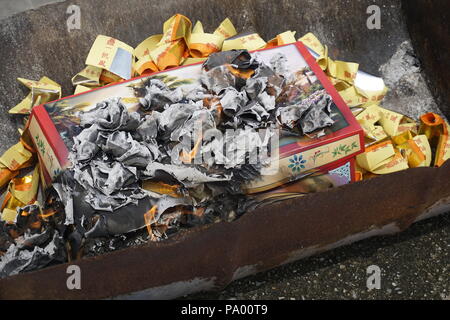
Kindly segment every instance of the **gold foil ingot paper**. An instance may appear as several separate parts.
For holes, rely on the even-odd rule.
[[[149,37],[140,43],[134,50],[134,54],[136,58],[140,60],[140,59],[144,57],[149,56],[150,52],[156,48],[161,40],[163,35],[161,34],[156,34],[158,35],[153,35]]]
[[[390,136],[394,136],[397,134],[398,128],[404,116],[398,113],[386,109],[382,109],[380,122],[384,129],[386,133]]]
[[[372,173],[380,175],[383,174],[387,174],[408,169],[408,163],[406,159],[402,156],[400,152],[396,152],[394,156],[386,160],[379,164],[379,166],[375,169],[371,170]]]
[[[184,40],[178,40],[173,42],[158,46],[157,48],[150,52],[150,56],[155,63],[159,70],[164,70],[168,68],[179,66],[182,62],[184,53],[186,50],[186,45]]]
[[[214,32],[214,34],[222,37],[225,39],[235,36],[237,33],[235,28],[229,18],[224,19],[222,22]]]
[[[82,85],[77,85],[75,88],[74,95],[78,94],[92,90],[92,88]]]
[[[358,73],[358,64],[349,62],[338,61],[334,61],[328,57],[328,48],[320,43],[320,42],[314,34],[309,33],[298,39],[298,40],[303,42],[307,47],[315,52],[320,56],[315,59],[321,68],[327,75],[345,102],[351,107],[361,105],[366,106],[375,102],[381,101],[387,92],[387,87],[383,84],[382,89],[377,88],[373,88],[373,86],[363,89],[355,85],[355,81]]]
[[[275,38],[267,42],[266,47],[267,48],[273,47],[276,46],[288,44],[296,42],[295,35],[296,32],[295,31],[291,31],[289,30],[277,35]]]
[[[102,72],[102,68],[97,67],[93,66],[87,66],[72,78],[72,84],[75,86],[81,85],[89,87],[96,87],[100,86],[100,77]]]
[[[19,172],[17,171],[12,171],[2,164],[0,162],[0,188],[2,188],[9,183],[10,180],[16,176]]]
[[[436,147],[440,136],[444,134],[449,134],[445,132],[446,127],[445,126],[445,122],[442,117],[434,113],[430,112],[425,114],[420,117],[420,126],[419,133],[426,135],[427,139],[429,140],[432,147]]]
[[[425,155],[421,150],[414,140],[411,139],[397,146],[397,150],[400,151],[403,156],[408,162],[408,166],[411,168],[419,167],[424,165],[426,159]]]
[[[221,50],[224,39],[222,36],[214,34],[202,33],[192,33],[189,39],[189,45],[190,55],[195,58],[206,58],[211,54],[215,52],[219,52]]]
[[[428,113],[420,116],[420,125],[419,134],[425,135],[431,147],[436,148],[436,152],[434,160],[434,166],[441,166],[446,160],[450,159],[450,127],[449,123],[445,121],[442,117],[434,113]]]
[[[8,149],[0,158],[0,164],[12,171],[20,170],[31,158],[33,154],[25,147],[23,143],[19,142]]]
[[[320,56],[325,56],[326,54],[326,50],[325,48],[313,33],[308,33],[307,34],[297,40],[303,42],[306,46],[315,52]]]
[[[36,200],[39,184],[39,164],[34,169],[32,174],[21,177],[17,177],[12,179],[9,185],[7,193],[1,207],[2,214],[1,216],[2,220],[9,222],[14,222],[17,215],[17,207],[22,207],[28,204],[34,203]]]
[[[108,84],[122,81],[122,78],[107,70],[103,69],[101,75],[100,74],[100,79],[101,83],[105,85]]]
[[[234,49],[246,49],[250,51],[260,49],[265,47],[266,43],[257,33],[253,33],[253,34],[248,35],[234,39],[226,40],[223,42],[222,51],[226,51]]]
[[[28,88],[30,89],[30,93],[18,104],[14,107],[9,110],[9,113],[14,114],[29,114],[33,107],[47,102],[61,98],[61,86],[49,78],[44,76],[38,81],[31,80],[20,78],[16,79]]]
[[[187,58],[183,61],[182,65],[186,65],[193,64],[205,61],[208,58],[189,58],[191,57]]]
[[[17,177],[11,180],[10,191],[12,196],[24,204],[30,204],[36,200],[37,191],[39,186],[39,163],[34,169],[32,174],[22,177]]]
[[[437,146],[435,160],[434,165],[437,166],[441,166],[446,160],[450,159],[450,125],[446,122],[444,122],[444,132],[439,138],[438,144]]]
[[[150,55],[147,57],[142,57],[135,65],[136,72],[140,75],[144,75],[159,71],[159,70],[156,64],[152,60]]]
[[[107,70],[122,78],[127,80],[132,77],[133,53],[134,49],[128,45],[114,38],[102,35],[98,35],[94,43],[91,48],[85,63],[86,65],[93,66]]]
[[[397,136],[392,137],[392,141],[397,145],[401,145],[405,143],[409,140],[412,140],[413,138],[413,136],[411,132],[410,131],[406,131],[402,133],[397,135]]]
[[[410,123],[402,123],[398,126],[397,130],[397,134],[400,134],[404,132],[409,131],[414,135],[417,135],[418,133],[418,125],[416,122],[412,122]]]
[[[432,155],[432,153],[430,145],[425,135],[418,135],[413,138],[413,139],[416,144],[420,149],[425,156],[425,160],[424,161],[420,166],[425,166],[427,167],[431,165]]]
[[[366,148],[366,152],[362,154],[357,155],[356,159],[359,166],[368,171],[375,173],[374,170],[387,163],[387,161],[395,155],[394,147],[391,141],[386,141]]]
[[[159,71],[158,67],[156,65],[152,59],[150,52],[156,49],[163,36],[162,34],[157,34],[159,35],[154,35],[149,37],[138,45],[134,50],[134,55],[138,60],[135,65],[135,70],[139,75],[143,75]]]
[[[177,40],[183,39],[186,44],[189,37],[190,37],[192,25],[191,21],[185,16],[180,14],[176,14],[166,21],[163,26],[163,35],[158,45],[159,46],[166,45]]]
[[[197,21],[192,30],[192,33],[204,33],[204,29],[202,24],[201,21]]]

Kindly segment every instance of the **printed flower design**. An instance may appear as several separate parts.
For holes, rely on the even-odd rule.
[[[306,160],[304,160],[302,155],[299,156],[295,155],[293,157],[288,160],[292,163],[287,166],[292,170],[293,173],[298,172],[299,172],[306,167],[304,165],[306,162]]]

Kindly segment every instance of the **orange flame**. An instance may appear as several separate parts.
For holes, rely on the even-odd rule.
[[[180,191],[179,191],[181,187],[180,185],[173,185],[167,184],[163,182],[157,182],[150,180],[145,180],[142,185],[143,189],[155,192],[161,194],[166,194],[171,196],[177,198],[181,197]]]
[[[192,159],[194,159],[200,147],[202,141],[202,137],[200,135],[199,137],[193,148],[189,153],[185,153],[184,150],[181,152],[180,156],[180,160],[184,163],[191,163]]]
[[[152,221],[154,220],[155,214],[157,211],[157,205],[154,205],[149,211],[144,214],[144,219],[147,229],[149,235],[152,241],[155,241],[156,239],[156,238],[153,234],[151,226]]]
[[[44,212],[46,213],[39,214],[39,217],[43,219],[45,219],[51,216],[52,216],[58,212],[57,210],[51,209],[49,210],[45,210]]]

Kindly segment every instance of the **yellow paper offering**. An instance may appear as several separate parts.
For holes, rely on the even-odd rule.
[[[450,159],[450,125],[446,122],[444,122],[444,132],[439,138],[436,151],[436,155],[434,165],[437,166],[441,166],[446,160]]]
[[[204,33],[203,25],[202,25],[201,21],[197,21],[192,30],[192,33]]]
[[[158,44],[158,46],[162,46],[168,44],[177,40],[183,39],[187,43],[189,37],[190,37],[192,25],[191,21],[186,17],[180,14],[176,14],[166,21],[163,26],[163,34],[162,38]]]
[[[173,42],[158,46],[157,48],[150,52],[150,56],[155,63],[159,70],[163,70],[174,67],[179,66],[182,62],[184,53],[186,50],[186,46],[185,41],[181,39]]]
[[[97,67],[93,66],[87,66],[72,78],[72,84],[75,86],[82,85],[88,87],[95,87],[100,86],[100,77],[102,72],[102,68]]]
[[[374,77],[363,73],[358,73],[358,64],[349,62],[339,61],[334,61],[328,57],[328,48],[320,43],[313,33],[309,33],[298,39],[304,43],[309,49],[315,52],[318,56],[316,60],[320,67],[326,74],[343,99],[350,107],[359,106],[361,105],[365,107],[371,104],[381,101],[387,92],[387,88],[381,78]],[[357,81],[359,75],[360,82]]]
[[[398,126],[397,130],[397,134],[400,134],[404,132],[409,131],[413,134],[416,135],[418,134],[418,125],[416,122],[412,122],[410,123],[402,123]]]
[[[10,114],[30,114],[32,107],[54,100],[61,98],[61,86],[49,78],[44,76],[38,81],[31,80],[20,78],[16,79],[31,90],[30,92],[21,102],[11,109],[9,111]]]
[[[325,56],[326,54],[326,50],[325,48],[313,33],[308,33],[307,34],[297,40],[303,42],[306,46],[315,52],[320,56]]]
[[[135,65],[136,72],[140,75],[144,75],[159,71],[159,70],[156,64],[152,60],[150,54],[148,57],[144,57],[137,61]]]
[[[8,186],[8,190],[5,197],[0,209],[2,212],[1,219],[8,222],[14,222],[17,214],[17,207],[22,207],[28,204],[32,204],[36,201],[39,184],[39,165],[36,165],[35,169],[34,169],[32,174],[21,177],[13,178]]]
[[[381,108],[376,105],[371,105],[363,111],[356,116],[357,121],[361,124],[365,134],[365,137],[369,139],[369,143],[380,141],[388,137],[384,130],[382,126],[378,125],[374,125],[381,119]]]
[[[206,60],[208,58],[188,58],[183,61],[182,65],[186,65],[202,62]]]
[[[395,152],[394,147],[391,141],[386,141],[366,148],[366,153],[361,154],[356,157],[357,163],[360,167],[368,171],[374,172],[377,168],[385,164],[386,164],[387,160],[394,156]]]
[[[276,46],[288,44],[296,42],[295,35],[296,32],[295,31],[291,31],[289,30],[278,35],[273,39],[267,42],[266,47],[267,48],[273,47]]]
[[[413,139],[416,144],[420,149],[425,156],[425,161],[418,166],[426,166],[426,167],[430,166],[432,158],[432,152],[428,140],[425,135],[418,135],[413,138]]]
[[[107,70],[122,78],[127,80],[132,77],[132,72],[133,48],[126,44],[114,38],[102,35],[99,35],[92,46],[85,63],[90,66],[93,66]]]
[[[255,34],[252,34],[234,39],[226,40],[223,42],[222,51],[226,51],[234,49],[246,49],[250,51],[260,49],[266,47],[266,43],[257,33],[253,33]]]
[[[195,58],[206,58],[211,54],[215,52],[219,52],[221,50],[224,39],[223,37],[215,34],[201,33],[192,33],[189,40],[189,45],[190,55]]]
[[[398,152],[393,156],[379,164],[379,166],[375,169],[371,171],[372,173],[380,175],[383,174],[387,174],[391,173],[408,169],[408,163],[406,159]]]
[[[149,37],[140,43],[134,50],[134,56],[138,59],[140,60],[144,57],[149,57],[150,51],[155,50],[158,44],[161,40],[163,35],[161,34],[157,34],[159,35],[154,35]]]
[[[0,164],[12,171],[15,171],[23,167],[32,157],[32,153],[27,149],[25,147],[21,142],[19,142],[8,149],[0,158]]]
[[[89,90],[93,89],[92,88],[85,86],[81,85],[77,85],[74,92],[74,95],[89,91]]]
[[[214,32],[214,34],[222,37],[225,39],[235,36],[237,33],[234,26],[230,20],[229,18],[226,18],[219,26]]]
[[[384,129],[386,133],[390,136],[395,136],[397,133],[399,125],[403,118],[403,115],[400,114],[386,109],[382,109],[380,122]]]

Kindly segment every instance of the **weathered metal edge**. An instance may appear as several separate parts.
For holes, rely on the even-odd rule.
[[[234,222],[223,222],[182,232],[168,241],[129,248],[100,256],[82,259],[76,263],[81,269],[81,290],[68,290],[66,284],[68,263],[29,273],[13,276],[0,280],[0,299],[78,299],[139,298],[165,299],[205,290],[219,290],[234,280],[371,236],[402,231],[419,219],[446,212],[450,197],[450,161],[447,161],[441,168],[416,168],[341,187],[268,206],[247,214]]]

